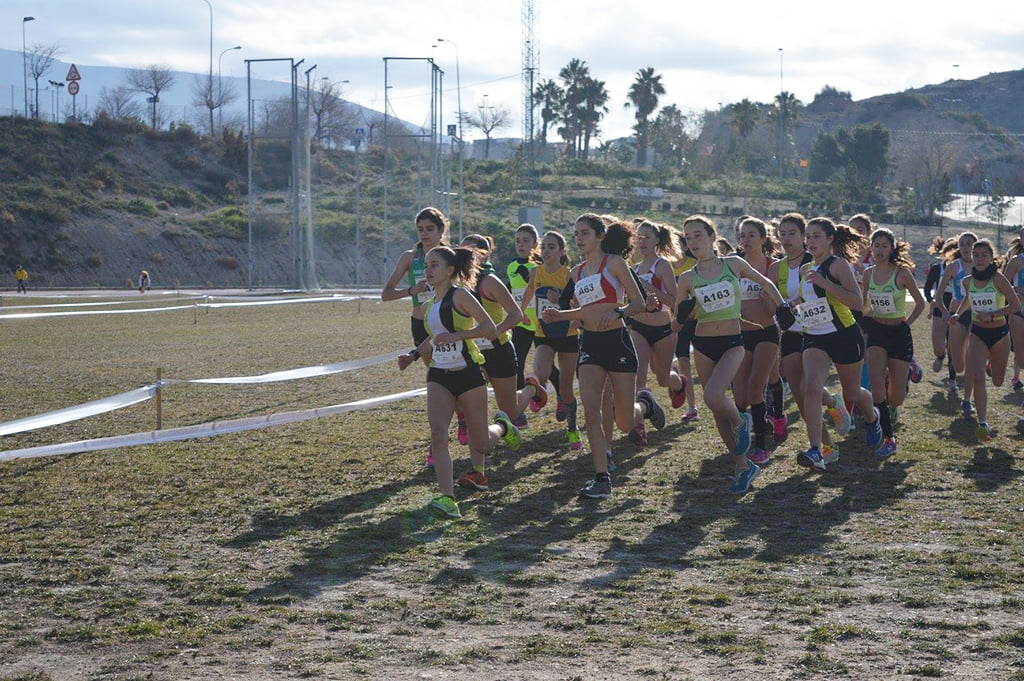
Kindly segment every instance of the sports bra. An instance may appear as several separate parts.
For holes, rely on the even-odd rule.
[[[715,279],[706,279],[701,276],[698,268],[694,267],[693,284],[693,291],[697,302],[696,315],[698,322],[705,322],[741,319],[740,283],[738,278],[724,259],[718,258],[722,269]]]
[[[596,273],[581,278],[576,281],[574,289],[574,295],[581,307],[593,304],[606,303],[620,304],[623,300],[624,292],[622,284],[614,277],[607,274],[607,256],[605,254]],[[582,265],[578,271],[578,276],[583,275]]]

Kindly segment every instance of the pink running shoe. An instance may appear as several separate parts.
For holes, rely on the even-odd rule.
[[[424,466],[430,468],[434,466],[434,460],[432,454],[432,448],[428,446],[428,452],[426,462]]]
[[[687,422],[699,419],[699,416],[697,409],[695,407],[691,407],[682,417],[681,419],[683,422]]]
[[[776,444],[780,444],[786,441],[788,437],[788,418],[785,413],[779,418],[772,418],[773,438]]]
[[[457,423],[457,436],[458,442],[462,445],[468,445],[468,433],[466,421],[463,419],[459,419]]]

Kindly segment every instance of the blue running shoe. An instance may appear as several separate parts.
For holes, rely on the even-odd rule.
[[[752,419],[750,414],[745,412],[740,413],[741,420],[740,424],[733,430],[735,441],[733,452],[736,456],[746,455],[749,451],[752,445],[752,439],[751,435],[752,425]]]
[[[760,474],[761,469],[752,462],[748,461],[748,465],[743,469],[736,473],[734,480],[730,486],[730,492],[738,494],[744,494],[748,492],[754,479]]]
[[[878,448],[881,444],[883,440],[883,434],[881,429],[879,409],[873,407],[873,411],[876,418],[872,423],[865,423],[865,442],[868,447],[872,449]]]
[[[821,471],[826,471],[826,463],[820,450],[818,447],[812,447],[805,452],[801,452],[797,460],[800,465],[808,468],[812,468]]]
[[[875,456],[881,459],[888,458],[897,452],[897,442],[895,438],[885,438],[881,446],[875,450]]]

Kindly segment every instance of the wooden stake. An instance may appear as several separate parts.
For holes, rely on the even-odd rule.
[[[155,392],[156,414],[156,430],[162,430],[162,392],[161,387],[162,369],[158,368],[156,372],[156,388]]]

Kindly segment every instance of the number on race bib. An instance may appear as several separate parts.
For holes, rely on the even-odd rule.
[[[583,306],[601,301],[603,297],[603,293],[601,289],[600,282],[601,274],[599,273],[581,279],[577,282],[574,290],[575,296],[580,305]]]
[[[761,286],[758,282],[748,279],[740,278],[741,300],[745,301],[752,300],[756,300],[760,298]]]
[[[796,317],[804,327],[811,328],[827,325],[833,321],[833,317],[831,309],[826,299],[819,298],[799,305],[795,308]]]
[[[695,289],[697,299],[704,311],[708,313],[728,308],[732,306],[734,301],[734,289],[732,283],[728,281],[723,281],[699,287]]]
[[[466,363],[462,354],[463,346],[463,341],[459,340],[451,343],[433,343],[432,362],[433,366],[444,369],[460,369],[466,367]]]
[[[991,313],[998,309],[996,305],[996,293],[991,291],[977,292],[970,292],[971,307],[974,311]]]
[[[512,296],[517,306],[521,307],[523,303],[526,288],[512,288],[511,291]]]
[[[896,313],[895,302],[893,293],[885,292],[873,292],[869,291],[868,296],[869,302],[872,309],[876,314],[883,315],[891,315]]]

